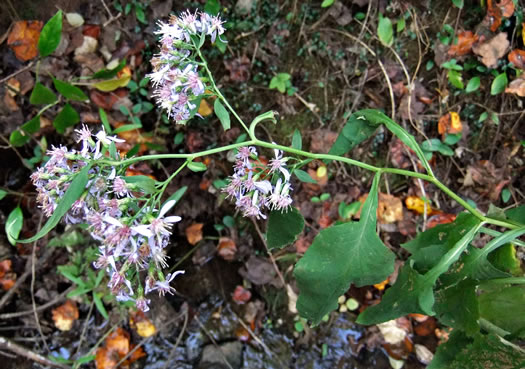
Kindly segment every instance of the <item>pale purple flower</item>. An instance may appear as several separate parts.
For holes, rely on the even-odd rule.
[[[171,273],[166,276],[164,281],[156,281],[153,289],[159,291],[159,296],[164,296],[166,292],[172,295],[173,295],[173,292],[176,292],[175,288],[171,287],[170,284],[171,282],[177,275],[186,273],[183,271],[176,271],[173,273]]]
[[[125,181],[120,177],[115,177],[113,181],[113,191],[116,195],[120,197],[131,196],[131,194],[129,190]]]
[[[278,170],[284,175],[286,183],[290,179],[290,175],[289,171],[285,168],[286,162],[287,162],[289,158],[287,157],[283,157],[283,152],[280,150],[274,149],[275,157],[274,159],[271,159],[269,163],[270,173],[273,173]]]

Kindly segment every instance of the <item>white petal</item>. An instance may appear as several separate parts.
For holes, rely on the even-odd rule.
[[[175,205],[176,201],[177,200],[169,200],[163,205],[161,209],[158,217],[161,218]]]
[[[254,184],[257,189],[265,194],[266,194],[272,190],[272,186],[270,182],[267,180],[263,180],[265,181],[258,181],[254,183]]]
[[[168,223],[175,223],[181,221],[182,218],[179,216],[171,216],[164,218],[164,221]]]
[[[120,222],[116,219],[110,216],[106,216],[102,219],[105,221],[111,224],[116,226],[123,227],[122,223]]]
[[[279,168],[279,169],[284,176],[285,178],[285,182],[288,182],[290,178],[290,174],[288,170],[282,167]]]
[[[141,225],[135,226],[131,228],[132,230],[133,231],[142,235],[149,238],[153,236],[153,232],[149,229],[150,227],[150,225],[146,225],[145,224]]]

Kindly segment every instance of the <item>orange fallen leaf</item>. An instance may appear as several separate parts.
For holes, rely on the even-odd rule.
[[[453,44],[448,50],[448,54],[452,56],[458,56],[465,55],[471,52],[473,44],[479,40],[479,36],[475,34],[471,31],[465,31],[458,34],[458,40],[457,44]]]
[[[525,79],[519,78],[517,78],[511,82],[505,90],[505,93],[509,93],[517,95],[521,97],[525,97]]]
[[[428,336],[432,335],[437,327],[435,318],[430,317],[427,319],[414,326],[414,332],[419,336]]]
[[[500,8],[501,14],[502,16],[507,18],[511,17],[514,13],[515,9],[515,6],[513,0],[502,0],[495,5]]]
[[[130,327],[136,331],[138,335],[145,338],[154,335],[156,332],[156,328],[154,324],[150,321],[142,311],[138,310],[130,315]]]
[[[8,259],[7,259],[0,262],[0,284],[2,287],[2,289],[6,291],[12,288],[15,283],[16,279],[16,275],[12,270],[12,261]]]
[[[509,62],[513,63],[513,65],[517,68],[521,69],[525,69],[525,52],[524,50],[514,49],[516,50],[512,50],[508,55],[508,58]]]
[[[22,61],[27,61],[36,57],[38,53],[37,45],[41,30],[43,26],[43,22],[39,21],[29,21],[19,21],[15,23],[8,37],[7,43],[15,53],[16,58]]]
[[[52,310],[52,318],[57,328],[62,331],[69,331],[72,327],[74,322],[79,318],[79,314],[78,309],[75,302],[71,300],[67,300],[64,304]]]
[[[392,195],[381,193],[379,195],[378,207],[377,211],[379,222],[384,224],[388,224],[403,220],[403,208],[401,199]]]
[[[382,291],[384,290],[386,286],[389,282],[389,279],[387,278],[382,282],[373,285],[377,290]]]
[[[487,0],[487,17],[489,21],[491,31],[494,32],[498,29],[501,24],[502,13],[500,8],[498,6],[494,5],[493,0]]]
[[[117,369],[117,363],[125,356],[134,349],[135,345],[130,344],[130,337],[128,332],[119,327],[108,336],[103,347],[99,347],[96,352],[95,362],[97,369]],[[146,355],[141,346],[138,349],[134,351],[128,359],[123,362],[119,368],[128,368],[131,363]]]
[[[220,237],[217,249],[218,254],[225,260],[230,261],[234,260],[235,256],[237,250],[235,242],[230,238],[226,237]]]
[[[213,109],[208,102],[204,99],[202,99],[199,106],[198,113],[199,114],[203,117],[205,117],[210,115],[213,113]]]
[[[91,38],[98,39],[99,36],[101,31],[99,25],[90,24],[86,24],[83,26],[82,33],[83,35],[93,37]]]
[[[185,232],[188,242],[192,245],[194,245],[201,241],[203,237],[202,229],[203,227],[203,223],[195,223],[186,228]]]
[[[454,134],[461,133],[463,128],[460,118],[458,113],[454,112],[449,112],[441,117],[438,122],[438,131],[444,138],[448,134]]]
[[[427,224],[427,229],[433,228],[434,227],[440,224],[444,224],[451,223],[456,219],[456,214],[440,213],[435,215],[434,215],[429,218]]]
[[[408,196],[405,200],[405,204],[407,208],[408,209],[414,211],[419,214],[424,214],[425,212],[425,201],[419,197],[417,196]],[[426,214],[429,215],[436,211],[434,210],[427,201],[426,210]]]
[[[243,286],[238,285],[234,291],[233,295],[232,296],[233,301],[237,303],[238,304],[244,304],[250,300],[251,296],[251,292],[243,287]]]

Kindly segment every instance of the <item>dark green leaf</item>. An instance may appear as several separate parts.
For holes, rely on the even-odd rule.
[[[61,81],[57,79],[53,78],[53,83],[56,90],[61,94],[68,99],[76,101],[85,101],[89,99],[80,88],[77,87],[66,82]]]
[[[44,104],[51,104],[57,101],[56,95],[48,88],[43,85],[39,82],[37,82],[34,88],[30,97],[30,103],[35,105]]]
[[[107,134],[111,134],[113,133],[112,128],[109,123],[106,112],[101,108],[99,108],[99,115],[102,123],[104,127]]]
[[[491,95],[496,95],[502,93],[505,89],[507,85],[508,81],[507,76],[505,72],[499,74],[493,81],[491,85]]]
[[[204,10],[206,13],[214,16],[219,14],[221,7],[221,6],[218,0],[207,0],[205,5]]]
[[[521,276],[523,273],[520,266],[520,261],[516,254],[516,249],[514,245],[509,243],[502,246],[498,248],[492,252],[488,254],[488,259],[492,264],[495,267],[503,272],[512,274],[514,276]]]
[[[90,77],[93,79],[107,79],[115,77],[119,71],[120,72],[126,65],[126,59],[122,59],[119,63],[118,66],[111,70],[103,69],[97,72]]]
[[[58,205],[51,217],[50,217],[46,223],[36,235],[30,238],[22,240],[18,240],[18,242],[25,243],[33,242],[41,238],[56,226],[60,220],[69,210],[75,201],[81,196],[85,189],[88,182],[88,172],[90,169],[90,165],[87,165],[79,172],[75,176],[73,180],[58,204]]]
[[[462,77],[461,72],[454,70],[450,69],[448,72],[448,78],[450,83],[455,87],[459,89],[464,89],[464,84],[462,80]]]
[[[222,125],[222,126],[225,131],[229,129],[230,129],[231,124],[229,112],[226,109],[222,104],[218,98],[217,98],[214,103],[214,110]]]
[[[40,127],[40,115],[36,115],[36,116],[27,122],[22,125],[21,128],[24,132],[31,134],[33,134],[39,131]]]
[[[281,248],[294,242],[299,234],[303,231],[304,225],[304,219],[300,212],[295,207],[291,207],[288,211],[284,212],[273,210],[275,211],[270,212],[267,231],[267,243],[269,249]]]
[[[366,119],[362,119],[356,114],[352,114],[349,118],[342,131],[331,148],[328,154],[337,155],[344,155],[356,146],[373,135],[379,125],[374,122],[370,122]]]
[[[164,203],[165,205],[168,201],[175,200],[176,203],[180,202],[179,201],[185,193],[187,189],[187,186],[184,186],[180,188],[167,199]]]
[[[207,170],[207,168],[205,164],[201,162],[198,162],[190,161],[187,166],[191,171],[198,172]]]
[[[464,5],[464,0],[452,0],[452,3],[457,7],[460,9],[462,9]]]
[[[432,362],[428,365],[427,369],[442,369],[449,368],[449,366],[454,360],[457,355],[466,347],[474,341],[466,336],[464,332],[457,330],[453,330],[448,340],[444,342],[438,346]]]
[[[423,275],[414,270],[412,265],[413,261],[408,261],[404,266],[398,278],[393,286],[387,290],[380,303],[376,305],[369,307],[362,313],[358,317],[357,322],[363,324],[375,324],[397,318],[412,313],[416,313],[428,315],[434,315],[433,307],[434,303],[433,287],[440,275],[446,272],[452,264],[456,262],[475,236],[482,224],[478,220],[478,224],[467,232],[463,232],[463,237],[457,242],[455,246],[446,253],[433,268]]]
[[[58,133],[63,134],[66,128],[72,126],[76,124],[80,121],[80,117],[78,113],[70,104],[66,104],[60,112],[56,117],[53,122],[53,126],[54,126]]]
[[[7,218],[5,225],[5,231],[9,242],[14,246],[22,228],[23,224],[23,214],[21,209],[18,205],[16,208],[11,211]]]
[[[146,19],[144,11],[140,6],[135,6],[135,13],[137,20],[144,24],[148,24],[148,23]]]
[[[30,140],[30,135],[29,135],[24,132],[20,130],[16,130],[10,133],[9,142],[12,146],[17,147],[23,146],[25,144]]]
[[[299,169],[295,169],[293,172],[300,181],[307,183],[317,183],[307,172]]]
[[[480,294],[479,299],[480,316],[489,321],[497,326],[522,338],[525,338],[525,316],[522,312],[525,305],[525,286],[511,286],[500,289],[500,288]]]
[[[38,42],[38,49],[42,57],[45,57],[51,54],[57,48],[59,44],[61,39],[62,29],[62,12],[60,9],[44,26],[41,31]]]
[[[322,230],[297,264],[294,272],[300,292],[297,303],[297,307],[301,315],[317,324],[329,312],[337,308],[338,304],[338,298],[346,292],[352,283],[359,287],[381,282],[393,272],[395,256],[382,242],[376,234],[376,213],[378,202],[377,192],[380,175],[376,173],[369,195],[364,203],[359,222],[351,222],[330,227]]]
[[[303,149],[302,148],[302,139],[300,131],[296,129],[293,134],[292,141],[292,148],[299,150]]]
[[[8,193],[4,190],[1,190],[0,188],[0,200],[2,200],[7,194]]]
[[[460,240],[464,233],[475,226],[479,222],[477,218],[470,214],[461,212],[453,223],[438,225],[419,234],[412,240],[402,245],[402,247],[411,253],[411,258],[415,263],[414,268],[421,273],[426,272],[436,265],[441,258]]]
[[[93,292],[93,298],[95,305],[100,313],[106,320],[109,319],[109,316],[106,309],[105,308],[104,304],[101,299],[102,294],[98,292]]]
[[[476,282],[470,279],[465,279],[455,286],[445,287],[437,291],[435,295],[436,299],[435,307],[436,315],[440,322],[453,328],[465,331],[469,336],[473,336],[479,332],[480,328],[478,321],[479,317],[479,307],[476,292]]]
[[[506,215],[508,219],[518,224],[525,225],[525,205],[522,205],[515,208],[512,208],[505,211],[505,215]]]

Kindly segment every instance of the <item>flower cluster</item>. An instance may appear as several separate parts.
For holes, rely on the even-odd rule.
[[[187,11],[178,17],[172,15],[168,23],[158,22],[159,30],[154,33],[161,35],[160,41],[161,49],[160,54],[152,58],[153,73],[147,74],[155,87],[154,95],[159,106],[167,111],[169,117],[173,117],[177,123],[185,123],[191,116],[192,111],[196,111],[196,105],[192,102],[206,91],[203,80],[199,77],[198,66],[191,56],[196,47],[192,42],[192,36],[196,36],[199,41],[201,36],[209,35],[214,43],[216,38],[224,33],[223,22],[218,16],[213,17],[205,13],[191,13]]]
[[[264,210],[287,210],[292,203],[292,199],[290,193],[292,189],[290,183],[290,174],[286,167],[286,162],[290,159],[283,156],[282,150],[274,150],[275,156],[267,165],[258,160],[258,155],[255,147],[242,147],[238,150],[234,167],[235,172],[230,178],[230,182],[223,191],[227,194],[227,198],[235,199],[235,205],[246,216],[267,219]]]
[[[101,159],[107,151],[113,152],[112,160],[121,160],[113,143],[125,141],[116,137],[108,136],[104,129],[93,135],[85,125],[77,131],[79,141],[82,145],[81,150],[69,150],[65,146],[54,147],[47,153],[50,157],[49,161],[32,174],[31,178],[38,191],[37,201],[46,216],[51,216],[75,178],[84,167],[89,166],[88,181],[82,194],[65,215],[64,220],[70,224],[86,223],[93,238],[100,242],[98,259],[94,263],[94,267],[99,269],[104,268],[108,272],[110,280],[108,286],[119,301],[134,301],[138,309],[148,311],[149,300],[144,296],[155,289],[162,295],[166,293],[173,294],[174,290],[169,284],[181,271],[164,276],[161,270],[167,266],[165,248],[168,244],[172,226],[182,218],[175,216],[165,216],[173,206],[175,201],[169,201],[159,210],[152,207],[144,197],[144,184],[121,175],[125,168],[117,170],[113,166],[105,165]],[[146,278],[143,288],[140,277],[141,271],[146,271]]]

